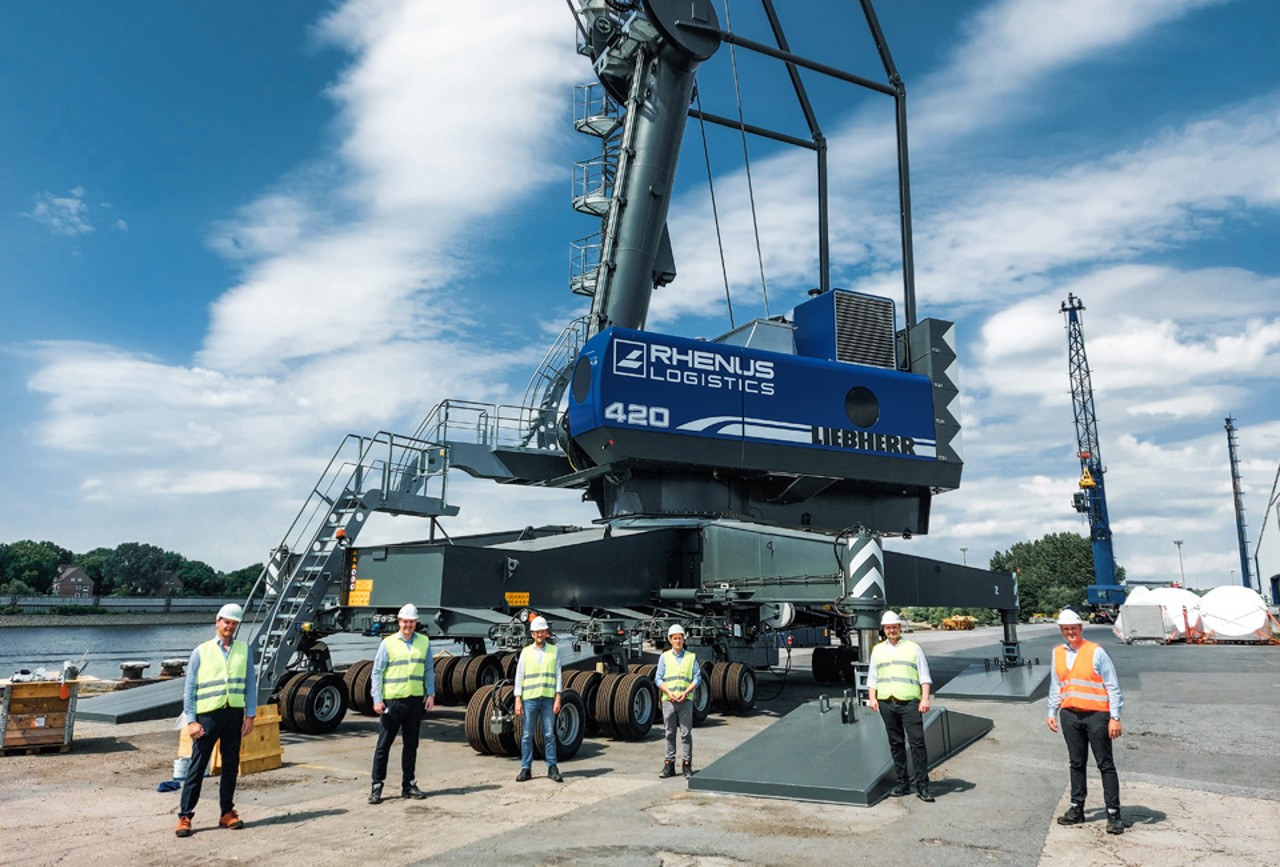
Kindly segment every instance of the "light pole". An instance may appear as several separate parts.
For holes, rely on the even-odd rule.
[[[1183,563],[1182,550],[1183,540],[1179,539],[1174,541],[1175,546],[1177,546],[1178,551],[1180,574],[1180,580],[1181,586],[1185,587],[1186,585]]]
[[[962,565],[967,565],[967,547],[961,547],[960,549],[962,553]]]

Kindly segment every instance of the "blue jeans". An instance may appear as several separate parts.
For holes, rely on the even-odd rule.
[[[556,739],[554,729],[555,718],[553,713],[554,697],[524,699],[522,703],[523,719],[521,742],[521,760],[522,768],[530,769],[533,758],[533,741],[535,726],[540,722],[542,729],[545,757],[548,767],[555,766],[557,762],[556,747]]]

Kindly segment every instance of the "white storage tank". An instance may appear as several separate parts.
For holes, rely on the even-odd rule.
[[[1201,626],[1209,638],[1224,641],[1245,641],[1268,642],[1273,634],[1272,621],[1264,600],[1255,590],[1241,586],[1230,585],[1213,588],[1200,601]]]

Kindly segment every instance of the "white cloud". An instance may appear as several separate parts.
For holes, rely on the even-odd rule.
[[[505,401],[542,349],[542,311],[517,342],[494,352],[493,317],[481,319],[453,288],[507,254],[503,231],[520,232],[521,206],[583,150],[564,141],[568,84],[587,75],[562,6],[518,3],[477,27],[470,6],[355,0],[338,7],[318,28],[322,37],[351,54],[350,64],[329,91],[336,113],[334,150],[292,172],[209,231],[209,244],[240,269],[235,285],[214,302],[203,346],[190,363],[174,363],[113,347],[43,343],[30,387],[49,399],[35,438],[72,467],[76,489],[100,505],[93,519],[112,545],[145,526],[159,543],[231,568],[266,553],[346,430],[410,429],[425,409],[449,394]],[[1133,123],[1127,141],[1097,142],[1082,155],[1029,151],[979,168],[950,158],[958,142],[1014,132],[1059,75],[1147,39],[1161,27],[1214,2],[1009,0],[976,14],[946,63],[911,87],[918,284],[924,310],[960,319],[966,472],[964,487],[935,501],[931,536],[893,547],[956,561],[962,544],[972,565],[1020,540],[1062,530],[1088,532],[1069,504],[1078,479],[1063,327],[1057,307],[1070,291],[1083,298],[1118,559],[1135,576],[1169,575],[1177,560],[1170,539],[1186,538],[1187,572],[1226,574],[1235,553],[1222,417],[1240,407],[1273,405],[1280,338],[1280,285],[1274,275],[1250,273],[1218,250],[1199,266],[1179,265],[1174,254],[1254,220],[1273,220],[1280,200],[1280,97],[1272,93],[1198,117]],[[831,129],[834,263],[839,283],[900,295],[892,132],[881,115],[858,113]],[[811,157],[788,155],[752,163],[775,315],[815,282]],[[719,313],[724,291],[704,188],[679,195],[671,216],[680,280],[655,296],[650,324],[679,330],[681,317]],[[460,478],[453,499],[465,507],[456,531],[589,517],[571,494],[511,490]],[[716,181],[738,315],[760,313],[757,268],[744,179],[731,172]],[[1240,432],[1247,476],[1258,489],[1270,482],[1280,425],[1256,418]],[[80,190],[48,206],[48,226],[90,232]]]
[[[85,191],[81,186],[68,191],[68,195],[57,195],[46,191],[38,194],[34,197],[32,209],[22,215],[50,228],[53,233],[72,237],[93,232],[94,228],[88,218],[88,207],[83,199]]]

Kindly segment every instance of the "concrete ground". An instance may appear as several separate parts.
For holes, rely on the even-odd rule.
[[[590,738],[575,759],[562,765],[566,782],[558,786],[540,775],[524,785],[514,781],[519,761],[475,755],[465,743],[462,708],[437,708],[425,725],[418,780],[431,797],[418,803],[391,797],[376,808],[365,803],[377,721],[352,716],[327,737],[284,734],[284,768],[241,778],[236,804],[247,825],[241,832],[216,829],[216,780],[207,781],[191,839],[174,838],[178,794],[154,791],[171,773],[178,738],[172,723],[78,724],[70,753],[0,757],[0,797],[8,821],[0,851],[4,864],[222,864],[303,859],[309,866],[364,863],[443,864],[793,865],[819,859],[858,865],[900,861],[955,865],[1274,864],[1280,853],[1280,759],[1274,722],[1280,699],[1280,646],[1123,646],[1103,627],[1089,627],[1085,634],[1113,652],[1126,696],[1125,732],[1116,749],[1127,828],[1123,836],[1106,836],[1097,771],[1090,772],[1089,823],[1072,828],[1055,825],[1067,802],[1066,747],[1043,725],[1044,704],[940,700],[942,706],[994,720],[993,732],[938,767],[932,774],[937,803],[889,799],[869,808],[691,793],[682,781],[657,779],[663,746],[656,730],[639,743]],[[757,711],[747,717],[712,717],[694,732],[696,766],[712,761],[823,689],[811,682],[806,651],[797,651],[789,677],[761,676]],[[1001,632],[989,627],[969,633],[915,632],[940,683],[998,651]],[[1022,626],[1023,653],[1048,661],[1057,627]],[[398,746],[387,791],[397,795]]]

